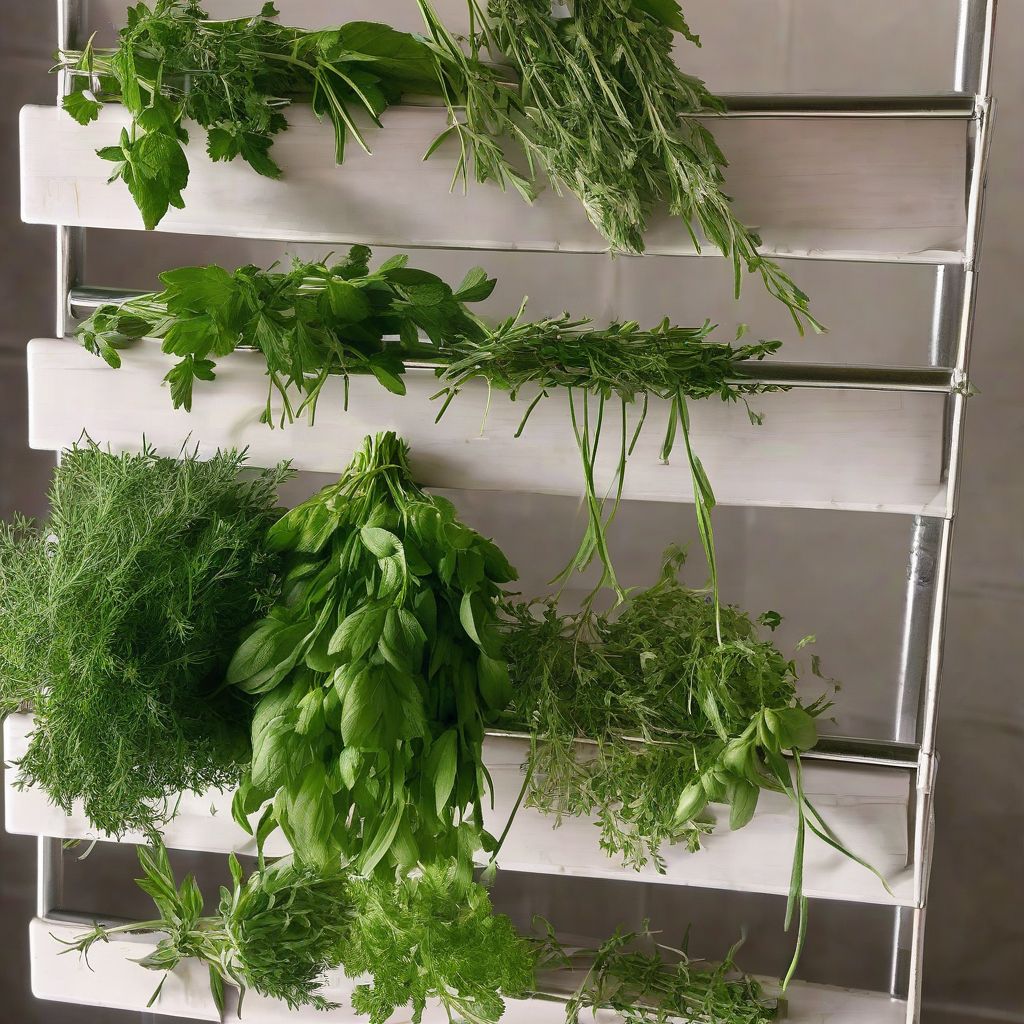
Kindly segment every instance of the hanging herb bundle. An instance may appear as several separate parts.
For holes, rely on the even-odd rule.
[[[94,944],[124,934],[165,933],[154,951],[139,962],[148,969],[166,972],[148,1005],[157,1002],[168,972],[188,958],[208,965],[214,1000],[223,1013],[225,984],[239,988],[239,1017],[247,989],[284,1002],[293,1010],[305,1004],[321,1011],[338,1007],[321,993],[328,971],[341,969],[350,977],[371,977],[353,990],[352,1006],[373,1024],[384,1024],[399,1007],[412,1006],[414,1020],[419,1021],[428,1000],[438,1000],[453,1020],[496,1022],[505,1010],[502,995],[521,995],[532,986],[534,952],[504,915],[494,915],[486,890],[461,876],[452,863],[426,866],[419,877],[400,880],[362,878],[340,864],[313,869],[289,857],[261,867],[246,878],[234,854],[229,859],[233,887],[222,889],[216,915],[203,917],[203,898],[191,874],[178,886],[165,849],[160,845],[152,852],[138,849],[144,876],[137,884],[154,899],[159,918],[115,927],[97,926],[65,945],[86,956]]]
[[[589,320],[574,320],[567,315],[535,322],[523,322],[522,309],[477,340],[462,341],[448,365],[436,371],[446,385],[435,397],[445,397],[438,419],[462,387],[478,378],[516,399],[524,389],[531,397],[516,435],[522,432],[533,409],[555,389],[564,392],[582,462],[588,526],[581,545],[558,579],[586,568],[596,555],[603,571],[591,597],[604,587],[612,587],[621,601],[626,595],[617,581],[605,535],[615,515],[623,489],[627,463],[645,424],[651,396],[670,403],[661,457],[667,462],[674,448],[677,431],[682,435],[692,483],[699,532],[708,562],[717,621],[718,589],[712,523],[715,496],[703,466],[691,444],[687,400],[717,397],[726,402],[745,401],[749,395],[779,390],[778,386],[747,378],[750,364],[776,352],[781,344],[775,340],[735,346],[709,340],[712,325],[708,322],[699,327],[677,327],[666,320],[653,329],[643,329],[635,322],[613,324],[605,329],[592,328]],[[607,504],[596,483],[595,467],[602,434],[605,430],[606,405],[618,398],[618,463],[610,489],[613,498]],[[630,428],[627,409],[641,399],[637,422]],[[752,423],[760,423],[760,417],[747,407]]]
[[[426,865],[418,875],[399,880],[361,877],[341,865],[314,871],[288,856],[245,877],[235,856],[228,858],[233,886],[222,889],[217,914],[203,917],[203,898],[192,876],[177,884],[164,847],[152,850],[138,849],[144,877],[137,882],[154,900],[159,916],[151,920],[112,927],[98,925],[64,945],[86,957],[93,946],[121,935],[164,933],[153,952],[138,962],[145,968],[165,973],[148,1005],[157,1003],[167,975],[190,958],[208,966],[214,1000],[223,1013],[226,984],[239,988],[239,1016],[247,989],[283,1001],[293,1010],[306,1005],[322,1010],[338,1007],[321,992],[328,971],[340,969],[350,978],[370,978],[354,986],[351,1008],[374,1024],[386,1024],[396,1011],[408,1006],[413,1022],[420,1022],[432,1003],[438,1003],[451,1023],[496,1024],[504,1014],[506,998],[527,997],[542,983],[563,991],[565,978],[577,987],[566,1004],[566,1024],[578,1024],[582,1008],[612,1007],[637,1024],[677,1020],[761,1024],[775,1017],[757,982],[738,973],[732,950],[721,965],[692,962],[683,951],[671,951],[669,957],[648,951],[655,938],[646,928],[641,934],[618,933],[595,950],[565,947],[548,924],[543,937],[520,936],[506,915],[494,914],[486,888],[465,878],[452,861]]]
[[[555,187],[573,192],[614,252],[643,253],[644,236],[654,209],[663,202],[683,224],[699,252],[703,235],[732,263],[735,291],[739,295],[743,271],[759,275],[769,293],[786,305],[799,331],[823,329],[809,311],[809,299],[775,262],[759,254],[760,237],[738,219],[723,188],[726,160],[710,131],[695,115],[726,109],[702,82],[678,69],[673,54],[674,32],[699,47],[700,39],[689,30],[676,0],[574,0],[570,17],[555,17],[550,0],[487,0],[486,13],[478,0],[469,0],[472,25],[468,54],[431,11],[426,0],[419,0],[434,47],[445,57],[456,96],[464,97],[464,110],[449,96],[449,133],[458,136],[463,153],[455,177],[467,182],[471,163],[477,180],[503,182],[514,170],[507,160],[497,162],[489,147],[495,135],[511,137],[526,154],[532,180],[542,171]],[[485,62],[484,56],[509,59],[520,79],[516,105],[508,104],[502,75]]]
[[[49,491],[50,518],[37,525],[23,520],[0,528],[0,714],[30,703],[37,723],[26,755],[20,763],[20,785],[37,784],[68,814],[79,799],[95,829],[119,836],[130,830],[153,831],[174,813],[166,798],[182,790],[197,792],[236,785],[248,755],[249,701],[217,689],[243,627],[272,606],[277,593],[277,558],[264,547],[265,532],[277,518],[276,487],[286,474],[281,469],[239,479],[243,455],[222,452],[205,462],[185,453],[180,460],[158,457],[150,447],[135,455],[112,456],[91,443],[65,451]]]
[[[618,931],[595,949],[565,947],[546,921],[538,921],[547,929],[539,948],[539,971],[556,982],[564,974],[581,979],[566,1004],[566,1024],[579,1024],[583,1013],[596,1018],[598,1007],[614,1010],[626,1024],[665,1024],[669,1021],[726,1024],[766,1024],[778,1017],[777,1001],[766,998],[759,982],[740,973],[734,960],[739,944],[733,947],[721,963],[714,964],[689,957],[686,940],[680,949],[666,946],[645,922],[640,932]]]
[[[328,865],[344,855],[365,875],[379,866],[384,876],[444,857],[457,857],[468,876],[473,852],[490,841],[482,829],[481,805],[486,774],[481,758],[484,729],[506,706],[511,692],[496,625],[498,586],[516,575],[496,546],[458,522],[450,502],[426,495],[411,479],[406,445],[391,432],[367,439],[340,481],[289,512],[269,531],[267,546],[286,557],[283,597],[266,618],[257,623],[235,653],[226,675],[229,683],[260,698],[253,723],[253,766],[235,800],[239,823],[269,800],[257,834],[280,825],[302,862]]]
[[[312,421],[321,389],[332,375],[342,376],[347,386],[350,373],[372,373],[387,390],[404,395],[405,355],[422,358],[455,340],[482,338],[484,330],[463,304],[487,299],[496,283],[475,267],[455,290],[433,274],[408,266],[408,255],[397,255],[369,271],[370,248],[354,245],[344,259],[334,263],[294,261],[288,272],[245,266],[231,273],[218,266],[176,268],[161,275],[164,290],[101,306],[75,331],[83,346],[116,368],[121,365],[120,349],[133,339],[159,338],[164,352],[180,358],[166,375],[173,407],[191,410],[194,381],[215,379],[216,360],[243,346],[259,350],[266,360],[269,383],[263,422],[272,423],[274,395],[281,399],[281,425],[307,411]],[[420,342],[420,331],[429,339],[431,345]],[[387,344],[385,338],[398,339],[399,344]]]
[[[269,153],[276,135],[288,128],[284,112],[296,97],[308,97],[317,116],[332,121],[339,165],[350,136],[369,153],[355,114],[364,112],[379,126],[381,113],[408,94],[441,95],[448,109],[448,124],[424,154],[429,157],[451,138],[460,145],[452,184],[489,181],[533,201],[540,175],[575,194],[613,251],[641,253],[651,212],[662,202],[682,221],[699,250],[701,233],[732,262],[737,295],[744,269],[761,277],[768,291],[787,306],[799,330],[821,327],[808,310],[808,299],[775,262],[759,254],[760,238],[738,220],[723,190],[725,159],[709,130],[695,115],[724,109],[703,83],[679,70],[672,55],[673,32],[700,46],[674,0],[576,0],[571,18],[554,18],[549,0],[489,0],[486,18],[478,0],[468,0],[471,26],[468,49],[439,19],[429,0],[417,0],[427,31],[423,38],[366,21],[315,31],[280,26],[272,2],[250,18],[213,22],[195,0],[157,0],[132,6],[116,49],[62,52],[58,68],[75,72],[73,89],[63,107],[84,126],[98,117],[104,95],[116,95],[133,118],[117,144],[101,148],[97,154],[114,165],[111,180],[124,180],[150,229],[173,207],[182,208],[189,174],[184,120],[194,120],[207,132],[207,151],[213,160],[245,159],[258,173],[277,179],[282,172]],[[512,139],[527,158],[524,171],[502,149],[502,139]],[[486,58],[509,59],[521,78],[518,85]]]
[[[380,125],[380,114],[406,94],[437,94],[440,89],[435,55],[419,38],[373,22],[354,22],[338,28],[310,31],[282,26],[272,20],[279,14],[271,2],[250,18],[213,22],[196,0],[157,0],[151,8],[140,2],[128,9],[127,23],[114,50],[99,50],[90,43],[83,51],[61,53],[58,68],[77,72],[75,89],[64,99],[64,108],[83,126],[96,119],[103,104],[95,92],[116,94],[131,116],[131,126],[123,130],[118,144],[99,149],[98,156],[114,164],[111,180],[121,179],[127,185],[148,229],[155,228],[170,207],[182,208],[190,170],[184,148],[189,139],[183,121],[193,120],[206,130],[208,155],[217,162],[242,158],[259,174],[278,179],[282,173],[270,153],[275,136],[288,127],[284,112],[296,95],[308,96],[317,117],[329,119],[334,129],[336,160],[342,164],[349,137],[369,151],[356,119],[358,111]]]
[[[873,871],[841,844],[803,794],[800,755],[817,743],[815,720],[829,705],[824,697],[804,707],[796,697],[797,665],[758,635],[758,625],[775,628],[781,620],[771,611],[755,622],[731,605],[720,608],[720,622],[707,592],[690,590],[677,580],[685,554],[669,551],[661,577],[650,589],[630,595],[617,617],[598,615],[588,608],[578,615],[562,615],[553,602],[544,606],[539,618],[529,604],[513,606],[505,644],[514,693],[507,721],[531,733],[527,801],[548,815],[597,817],[603,849],[636,869],[651,861],[663,871],[662,845],[681,841],[696,850],[709,825],[701,816],[710,803],[730,804],[730,828],[740,829],[752,818],[762,788],[787,794],[797,807],[797,835],[786,927],[799,912],[799,931],[791,975],[803,946],[807,904],[802,892],[803,849],[806,830]]]
[[[523,309],[491,328],[465,307],[490,296],[496,283],[482,268],[473,268],[455,290],[433,274],[407,266],[408,256],[396,255],[371,272],[369,248],[357,246],[338,264],[296,262],[289,273],[245,267],[232,274],[216,266],[176,269],[161,275],[166,290],[99,307],[76,331],[83,345],[115,367],[121,364],[120,350],[130,339],[161,338],[163,350],[180,358],[166,376],[174,406],[191,408],[194,381],[215,378],[215,358],[242,346],[258,348],[267,360],[268,397],[262,420],[272,423],[274,394],[282,400],[281,425],[306,412],[312,420],[323,386],[333,374],[347,381],[350,373],[371,373],[390,391],[402,395],[407,361],[433,363],[442,382],[440,418],[464,387],[477,378],[515,398],[531,395],[517,437],[537,404],[555,390],[565,395],[580,451],[589,524],[578,551],[559,578],[587,567],[596,555],[603,568],[597,587],[610,586],[622,595],[604,538],[623,488],[627,461],[643,428],[652,396],[669,403],[662,458],[667,461],[681,432],[690,471],[702,539],[716,589],[711,512],[716,501],[709,480],[689,441],[688,401],[714,397],[730,403],[779,388],[751,378],[750,366],[780,349],[777,340],[733,345],[712,340],[710,322],[692,328],[664,322],[646,330],[633,321],[596,328],[589,319],[563,316],[528,322]],[[611,489],[615,499],[606,504],[593,475],[601,436],[615,427],[605,425],[607,404],[617,398],[620,458]],[[635,424],[628,426],[628,409],[640,406]]]

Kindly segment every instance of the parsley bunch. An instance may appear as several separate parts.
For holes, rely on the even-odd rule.
[[[372,974],[373,985],[358,985],[351,1000],[355,1012],[369,1015],[370,1024],[385,1024],[399,1008],[412,1004],[413,1020],[419,1022],[430,999],[439,1001],[449,1020],[470,1024],[485,1024],[499,1020],[505,1009],[503,996],[522,996],[533,988],[536,953],[529,942],[518,935],[507,916],[494,914],[486,888],[464,878],[460,866],[451,861],[426,865],[419,874],[401,879],[397,884],[387,879],[356,879],[350,887],[354,915],[344,954],[344,968],[349,977]]]
[[[227,682],[259,698],[252,729],[252,767],[235,800],[236,819],[248,829],[247,816],[270,800],[256,834],[280,825],[301,861],[324,865],[349,857],[361,873],[407,871],[417,864],[454,856],[468,877],[474,851],[490,840],[482,831],[481,804],[486,775],[481,758],[484,729],[508,704],[510,687],[497,627],[498,586],[516,575],[496,546],[457,521],[452,504],[424,493],[411,479],[406,444],[390,432],[367,439],[341,480],[289,512],[268,531],[267,546],[286,557],[283,595],[269,615],[252,627],[228,666]]]
[[[531,733],[527,802],[558,820],[564,816],[596,817],[602,848],[638,869],[651,860],[662,871],[661,845],[682,841],[695,851],[709,826],[701,816],[710,802],[730,805],[730,828],[741,828],[752,818],[762,788],[787,794],[793,801],[799,816],[787,921],[799,910],[800,923],[791,977],[804,942],[807,904],[802,891],[803,847],[807,829],[843,854],[873,870],[843,846],[804,795],[799,754],[817,742],[815,719],[830,706],[823,697],[804,707],[796,697],[797,665],[758,633],[758,624],[775,629],[781,619],[768,611],[755,623],[741,610],[723,605],[719,620],[706,592],[688,589],[677,578],[685,557],[679,549],[669,551],[660,579],[649,589],[629,595],[618,616],[598,615],[589,607],[577,615],[562,615],[553,601],[541,607],[539,618],[530,604],[513,605],[505,647],[514,688],[508,722]],[[792,774],[784,753],[794,760]]]
[[[249,701],[219,687],[242,628],[271,606],[277,594],[277,558],[264,545],[266,531],[277,518],[276,487],[285,474],[278,469],[239,479],[244,457],[231,451],[202,462],[187,453],[178,461],[159,457],[149,448],[136,455],[110,455],[91,443],[66,451],[49,488],[50,518],[42,524],[20,521],[0,527],[0,714],[31,703],[37,725],[20,766],[20,784],[37,784],[68,814],[78,799],[96,829],[119,836],[130,830],[153,831],[174,812],[165,797],[185,789],[196,792],[236,785],[248,756]]]
[[[229,161],[241,156],[259,174],[278,179],[282,172],[269,153],[276,135],[288,127],[284,111],[297,93],[307,95],[318,118],[328,118],[334,128],[337,163],[343,162],[349,136],[369,151],[354,114],[362,110],[378,124],[381,113],[408,93],[438,93],[439,85],[434,54],[420,39],[382,24],[359,22],[315,32],[281,26],[272,20],[279,14],[273,3],[265,3],[257,16],[229,21],[212,21],[196,0],[156,0],[151,8],[141,1],[128,9],[127,23],[114,50],[98,50],[90,44],[81,52],[61,53],[59,67],[79,72],[76,88],[64,101],[64,108],[83,125],[97,118],[102,103],[93,89],[116,93],[132,117],[131,128],[123,130],[118,144],[99,149],[98,156],[115,164],[111,180],[120,179],[127,185],[149,230],[157,225],[170,207],[182,208],[190,169],[183,149],[189,138],[182,122],[194,119],[207,133],[207,152],[214,161]]]
[[[100,307],[76,329],[83,346],[116,368],[121,365],[120,349],[131,340],[147,337],[161,340],[163,351],[179,358],[165,377],[174,407],[191,409],[194,381],[215,379],[216,360],[241,347],[256,348],[265,357],[269,382],[263,422],[272,423],[275,392],[282,403],[281,424],[307,411],[312,420],[321,390],[332,374],[348,379],[350,373],[372,373],[389,392],[404,394],[405,357],[423,358],[458,339],[473,340],[483,336],[483,329],[464,304],[488,298],[496,283],[477,267],[454,289],[432,273],[408,266],[407,255],[396,255],[371,272],[367,246],[353,246],[345,258],[334,263],[294,261],[288,272],[245,266],[231,273],[218,266],[176,268],[160,275],[165,290]],[[433,345],[420,342],[421,331]]]

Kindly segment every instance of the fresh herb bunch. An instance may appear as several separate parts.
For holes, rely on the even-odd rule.
[[[802,889],[803,851],[807,828],[845,855],[872,869],[842,845],[803,794],[800,754],[818,741],[815,720],[830,705],[823,696],[805,707],[796,696],[797,667],[768,640],[760,639],[757,626],[778,627],[780,616],[768,611],[755,622],[737,608],[723,605],[719,622],[707,592],[688,589],[677,579],[685,554],[676,548],[668,553],[661,577],[649,590],[631,593],[617,616],[597,615],[590,607],[576,615],[562,615],[553,602],[544,605],[538,618],[530,604],[513,605],[505,645],[514,694],[506,717],[510,725],[531,732],[527,802],[558,820],[564,816],[597,817],[603,849],[637,869],[650,861],[665,870],[659,847],[682,840],[695,850],[708,826],[701,817],[710,803],[728,803],[733,830],[751,820],[762,788],[788,794],[799,816],[787,921],[799,909],[800,925],[791,975],[802,948],[806,926],[806,901]],[[784,753],[793,759],[792,774]]]
[[[149,230],[157,225],[171,206],[181,208],[190,170],[184,148],[189,136],[182,123],[192,119],[207,131],[207,152],[214,161],[230,161],[240,156],[258,173],[276,179],[283,173],[269,153],[276,135],[288,127],[284,112],[295,95],[307,95],[318,118],[327,117],[334,127],[337,163],[343,162],[349,136],[369,152],[355,115],[362,111],[378,124],[381,113],[408,93],[438,93],[440,88],[435,54],[421,39],[380,24],[362,21],[316,32],[282,26],[271,20],[279,15],[273,3],[265,3],[257,16],[229,21],[212,21],[196,0],[156,0],[152,8],[140,2],[128,9],[127,23],[114,50],[99,50],[88,44],[84,51],[60,53],[58,67],[78,72],[75,90],[64,99],[64,108],[83,125],[97,118],[102,105],[93,88],[117,94],[132,118],[131,127],[122,131],[119,144],[99,149],[98,156],[115,164],[111,180],[122,179],[128,187]]]
[[[184,452],[180,460],[159,457],[147,446],[141,454],[109,455],[90,442],[65,452],[49,489],[50,518],[40,525],[22,520],[0,528],[0,713],[8,714],[27,701],[35,711],[36,727],[20,769],[20,785],[37,784],[68,814],[79,798],[95,829],[119,836],[130,830],[151,832],[174,813],[165,797],[183,790],[199,792],[236,785],[248,756],[249,702],[220,684],[243,627],[274,604],[277,593],[277,557],[264,546],[265,531],[277,520],[276,487],[286,474],[282,468],[239,479],[245,457],[235,452],[219,453],[206,462]]]
[[[180,359],[165,376],[174,406],[191,410],[194,381],[215,379],[216,360],[243,346],[258,349],[267,361],[268,395],[263,421],[272,423],[274,393],[282,400],[281,423],[290,422],[307,409],[312,420],[321,390],[331,375],[343,376],[347,388],[349,373],[372,373],[391,393],[404,394],[405,357],[422,358],[457,339],[477,340],[484,330],[463,304],[488,298],[496,282],[475,267],[455,290],[433,274],[408,266],[408,255],[396,255],[371,272],[369,248],[355,245],[342,261],[294,262],[288,272],[245,266],[232,273],[218,266],[179,268],[160,275],[165,290],[136,297],[121,304],[103,304],[76,331],[83,346],[116,368],[122,363],[119,349],[131,340],[145,337],[161,339],[163,351]],[[399,345],[388,345],[384,338],[399,338]],[[421,331],[433,345],[419,341]]]
[[[122,935],[164,933],[153,952],[137,962],[164,975],[148,1004],[156,1004],[168,974],[188,958],[207,964],[214,999],[223,1013],[226,984],[239,988],[239,1016],[247,989],[283,1001],[293,1010],[306,1005],[322,1010],[338,1007],[321,992],[328,971],[340,968],[349,978],[371,977],[355,987],[351,999],[353,1010],[373,1024],[385,1024],[399,1008],[410,1007],[414,1024],[419,1024],[430,1003],[438,1002],[452,1024],[498,1024],[507,998],[526,997],[541,983],[571,976],[576,988],[566,1005],[566,1024],[578,1024],[583,1008],[612,1007],[636,1024],[678,1020],[760,1024],[775,1017],[758,984],[736,970],[733,949],[721,965],[696,964],[681,950],[647,951],[656,939],[646,928],[639,934],[617,932],[609,941],[592,950],[565,947],[545,921],[543,936],[520,936],[507,916],[494,914],[486,888],[464,877],[459,864],[440,862],[426,866],[414,878],[365,878],[338,864],[317,871],[289,857],[260,867],[246,878],[236,857],[229,857],[232,888],[222,888],[216,915],[203,916],[204,900],[191,874],[178,884],[163,846],[138,850],[144,876],[136,882],[154,900],[159,916],[151,920],[109,927],[99,925],[63,945],[87,957],[94,944]]]
[[[610,586],[622,600],[626,595],[617,580],[605,535],[616,513],[624,484],[627,463],[646,421],[651,396],[670,402],[661,457],[667,462],[675,446],[677,431],[682,434],[693,488],[698,527],[709,568],[715,609],[719,599],[712,522],[715,497],[705,470],[690,442],[687,400],[717,397],[724,402],[746,401],[747,396],[779,390],[779,386],[745,378],[751,364],[779,350],[780,341],[764,341],[736,346],[709,340],[713,326],[707,321],[699,327],[672,326],[667,319],[652,329],[641,329],[636,322],[614,323],[604,329],[594,328],[589,320],[564,316],[527,323],[521,310],[488,331],[482,340],[467,339],[455,345],[448,364],[436,370],[446,385],[435,397],[445,397],[438,419],[466,384],[477,378],[517,399],[524,389],[531,398],[515,436],[519,436],[535,406],[555,389],[564,392],[582,462],[589,525],[575,555],[557,579],[564,580],[575,570],[583,571],[597,555],[603,570],[594,592]],[[611,486],[613,497],[608,503],[598,491],[594,473],[598,450],[605,427],[606,404],[618,398],[619,461]],[[628,425],[628,407],[642,400],[636,424]],[[752,423],[762,421],[747,405]]]
[[[504,997],[524,995],[534,987],[535,952],[530,943],[518,935],[507,916],[494,914],[486,888],[465,878],[457,862],[429,864],[416,876],[403,878],[396,884],[386,879],[356,879],[349,888],[354,914],[345,950],[344,967],[350,977],[373,974],[373,985],[359,985],[351,996],[355,1012],[369,1015],[370,1024],[385,1024],[400,1007],[412,1004],[414,1022],[420,1022],[428,1000],[438,1000],[450,1021],[485,1024],[499,1020],[505,1010]]]
[[[546,932],[538,951],[538,971],[558,981],[559,973],[570,972],[573,976],[584,975],[566,1006],[566,1024],[579,1024],[582,1012],[606,1008],[614,1009],[627,1024],[665,1024],[669,1021],[726,1024],[767,1024],[778,1016],[777,1000],[767,1000],[759,982],[740,973],[734,959],[740,943],[735,944],[721,963],[712,964],[689,957],[685,939],[680,949],[666,946],[646,923],[638,933],[619,931],[595,949],[569,948],[560,942],[548,922],[536,919]]]
[[[760,237],[740,222],[723,190],[726,160],[709,130],[694,115],[725,109],[699,80],[680,71],[673,56],[674,31],[698,46],[700,39],[689,30],[675,0],[575,0],[571,18],[555,18],[549,0],[487,0],[487,27],[474,38],[475,74],[488,73],[478,56],[484,45],[506,56],[520,75],[520,98],[526,117],[505,127],[556,185],[573,192],[613,250],[635,253],[644,251],[644,235],[654,206],[666,201],[672,215],[681,219],[699,251],[698,230],[732,262],[737,296],[744,268],[759,275],[768,291],[786,306],[799,330],[822,328],[808,309],[808,298],[775,262],[759,254]],[[467,0],[483,20],[478,0]]]
[[[367,439],[341,480],[288,513],[268,532],[267,545],[287,558],[283,597],[269,615],[253,627],[234,655],[226,679],[244,692],[261,696],[253,720],[251,770],[235,800],[235,813],[240,823],[270,800],[256,834],[281,826],[300,860],[325,865],[344,855],[365,875],[378,868],[386,876],[446,857],[457,857],[467,876],[472,870],[472,852],[491,841],[482,828],[481,804],[486,773],[481,760],[484,726],[505,709],[511,694],[497,626],[498,587],[516,575],[496,546],[457,521],[452,504],[425,494],[412,480],[406,444],[390,432]]]
[[[212,990],[219,1009],[224,1010],[224,984],[236,985],[240,992],[238,1010],[240,1017],[245,990],[251,989],[264,996],[284,1000],[291,1010],[306,1004],[324,1010],[337,1006],[318,993],[328,970],[338,967],[348,938],[353,908],[349,890],[352,872],[338,865],[318,871],[301,865],[289,857],[261,867],[246,879],[235,855],[229,857],[233,888],[222,887],[216,915],[203,917],[204,900],[192,875],[188,875],[178,887],[165,847],[159,845],[151,852],[140,846],[138,853],[144,876],[136,882],[153,899],[160,916],[156,919],[114,927],[98,926],[68,943],[65,952],[78,951],[87,957],[93,944],[121,934],[166,933],[153,952],[138,962],[148,969],[170,972],[184,960],[195,959],[208,965]],[[148,1005],[156,1003],[166,979],[166,972]]]

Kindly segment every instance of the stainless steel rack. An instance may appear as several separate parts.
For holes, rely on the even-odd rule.
[[[915,883],[913,905],[893,908],[890,995],[905,1002],[905,1020],[911,1024],[920,1020],[923,952],[928,876],[933,844],[933,792],[938,756],[935,743],[952,542],[968,394],[968,369],[976,301],[987,160],[992,121],[991,70],[996,0],[960,0],[952,93],[925,96],[731,96],[725,116],[757,118],[924,118],[964,120],[969,136],[965,208],[967,225],[962,260],[936,265],[929,365],[910,367],[838,366],[780,363],[757,367],[757,378],[787,387],[925,392],[944,396],[943,476],[950,496],[943,516],[914,516],[911,524],[900,666],[892,701],[892,730],[888,742],[839,737],[825,740],[809,756],[826,761],[877,768],[900,768],[912,772],[915,779],[911,836]],[[57,337],[64,337],[73,322],[104,302],[118,302],[133,293],[86,286],[83,282],[85,227],[56,226],[57,305]],[[61,840],[39,837],[37,917],[54,925],[74,919],[62,911]],[[86,0],[58,0],[59,48],[71,48],[81,41]],[[68,84],[62,79],[58,90],[62,96]]]

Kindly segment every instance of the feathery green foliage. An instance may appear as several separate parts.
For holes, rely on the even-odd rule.
[[[702,234],[732,263],[735,291],[739,294],[743,271],[759,275],[767,291],[787,307],[798,330],[822,328],[809,311],[809,299],[777,264],[759,253],[760,237],[740,221],[723,189],[726,160],[709,129],[695,115],[725,109],[701,81],[679,70],[673,54],[674,32],[699,47],[700,39],[690,31],[674,0],[574,0],[570,17],[557,17],[548,0],[488,0],[485,11],[479,0],[468,0],[476,28],[461,70],[467,112],[452,110],[451,121],[463,120],[468,128],[453,128],[463,140],[463,164],[475,156],[475,142],[500,133],[514,139],[526,153],[532,180],[541,169],[554,186],[574,193],[613,251],[643,253],[644,236],[654,209],[665,202],[700,250]],[[520,77],[517,104],[511,107],[502,95],[501,75],[483,60],[484,53],[509,59]],[[485,142],[475,163],[477,179],[502,181],[503,166],[497,170]],[[442,37],[449,52],[455,46],[450,34],[435,25],[433,35]]]
[[[95,828],[118,836],[129,830],[155,830],[173,811],[164,798],[182,790],[199,791],[236,784],[248,755],[249,703],[236,692],[218,689],[242,628],[275,599],[277,558],[264,547],[265,532],[276,519],[276,487],[285,474],[282,470],[239,479],[244,456],[229,451],[204,462],[186,454],[179,460],[158,457],[149,447],[137,455],[112,456],[91,443],[66,451],[49,490],[51,517],[40,525],[21,520],[0,529],[0,712],[7,714],[27,702],[34,709],[37,724],[19,771],[22,784],[39,784],[66,813],[79,798]]]
[[[232,658],[227,682],[260,698],[253,723],[251,769],[235,800],[235,818],[248,829],[248,816],[269,801],[256,834],[281,826],[297,856],[306,863],[326,865],[347,856],[364,875],[378,870],[386,876],[444,858],[456,858],[468,879],[474,851],[490,840],[483,831],[481,805],[487,776],[481,760],[484,729],[506,706],[511,695],[497,627],[498,586],[516,575],[496,546],[457,521],[452,504],[427,495],[412,481],[406,444],[390,432],[367,439],[340,480],[289,512],[269,531],[268,546],[285,556],[287,573],[281,598],[266,618],[254,624]]]
[[[518,935],[507,916],[494,914],[486,888],[465,879],[460,866],[454,862],[426,865],[418,875],[401,879],[396,885],[387,879],[355,880],[350,888],[354,914],[344,957],[345,973],[353,977],[366,973],[373,975],[373,984],[357,986],[351,1002],[357,1013],[370,1015],[370,1024],[385,1024],[397,1009],[412,1003],[414,1021],[419,1021],[429,999],[438,999],[450,1020],[466,1024],[486,1024],[500,1019],[505,1007],[503,996],[522,996],[533,987],[535,954],[529,943]]]

